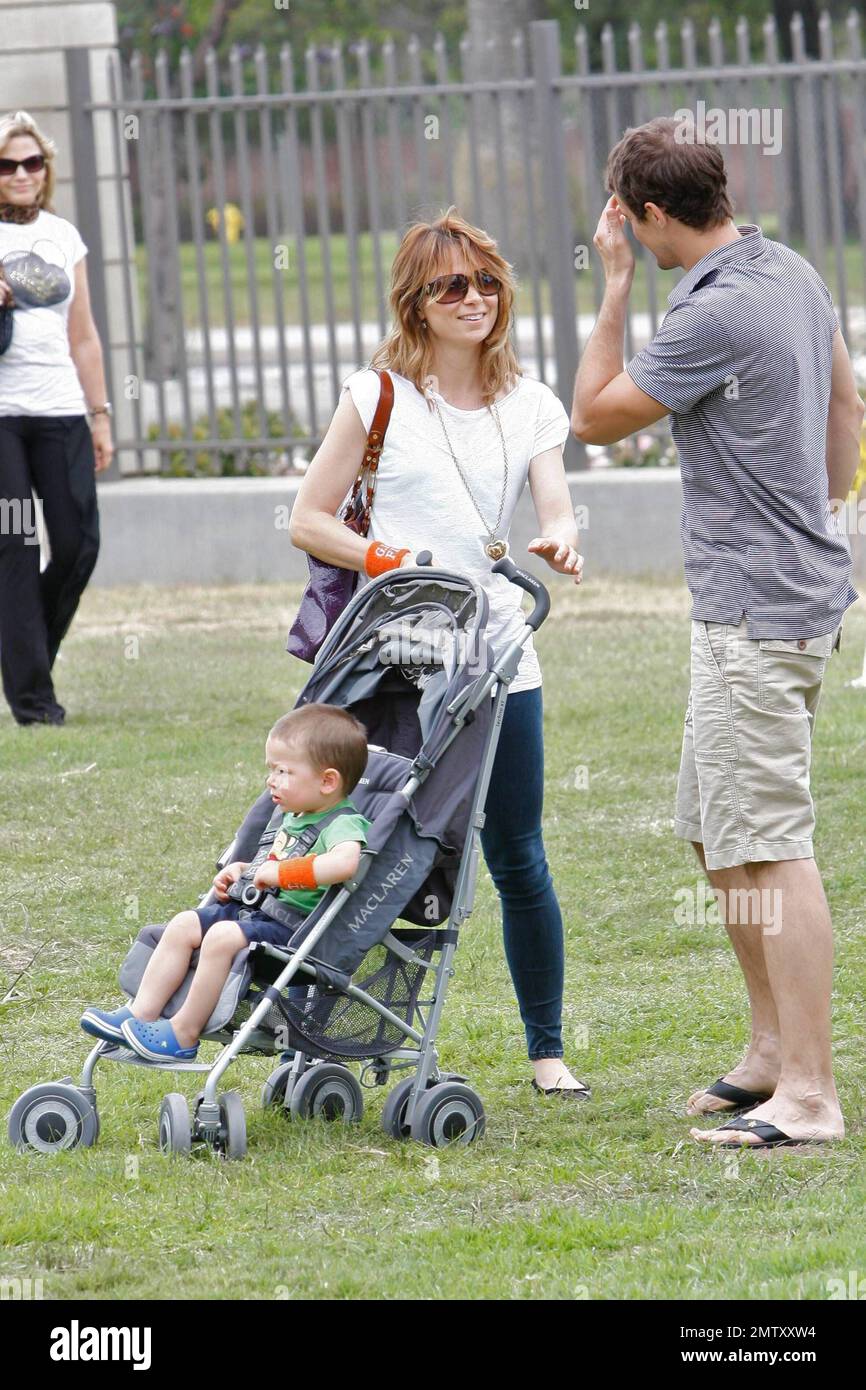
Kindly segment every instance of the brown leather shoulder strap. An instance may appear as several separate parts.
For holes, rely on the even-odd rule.
[[[361,478],[366,478],[365,494],[363,500],[362,525],[361,534],[366,535],[369,529],[371,511],[374,499],[378,464],[394,402],[394,385],[388,371],[377,369],[380,377],[380,396],[368,435],[363,464],[356,487],[360,486]]]
[[[343,517],[360,535],[367,535],[369,528],[371,510],[374,498],[378,464],[394,402],[394,384],[388,372],[382,369],[373,369],[378,371],[380,379],[380,395],[367,438],[363,460]],[[362,486],[364,486],[364,497],[358,499]],[[356,506],[361,507],[360,518],[357,517]]]
[[[367,439],[367,454],[375,453],[377,457],[383,445],[394,402],[394,387],[392,379],[387,371],[378,369],[380,378],[380,396]]]

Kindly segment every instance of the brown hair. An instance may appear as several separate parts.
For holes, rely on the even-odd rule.
[[[693,124],[671,117],[658,117],[641,126],[627,129],[608,157],[605,174],[608,191],[617,195],[640,221],[646,220],[646,202],[654,202],[670,216],[697,230],[708,230],[733,217],[733,206],[727,191],[727,177],[723,157],[718,147],[699,138]]]
[[[342,775],[343,796],[348,796],[357,785],[366,767],[368,757],[367,730],[361,722],[347,711],[336,706],[323,703],[310,703],[291,711],[279,719],[270,731],[269,738],[298,749],[316,771],[322,771],[332,766]]]
[[[453,205],[431,222],[417,221],[406,231],[392,265],[390,296],[393,328],[375,351],[370,366],[391,369],[413,382],[422,394],[432,366],[433,350],[428,330],[422,326],[424,287],[437,277],[450,272],[451,252],[456,248],[462,252],[469,270],[485,269],[501,281],[495,325],[480,346],[483,404],[492,404],[502,387],[510,388],[522,373],[509,336],[515,283],[513,268],[498,252],[496,243],[487,233],[467,222]],[[428,409],[433,409],[432,399],[427,397]]]
[[[7,144],[14,138],[20,136],[29,136],[38,144],[45,158],[45,178],[35,200],[38,206],[48,212],[53,212],[53,197],[55,182],[54,158],[57,151],[54,141],[44,134],[30,114],[22,109],[0,117],[0,157],[2,157]]]

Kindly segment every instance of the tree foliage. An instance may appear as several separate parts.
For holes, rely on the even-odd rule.
[[[119,0],[117,11],[122,50],[128,55],[136,48],[149,57],[162,45],[173,55],[185,43],[195,49],[212,40],[221,54],[234,42],[250,52],[260,42],[275,58],[282,44],[291,44],[297,73],[302,73],[305,50],[309,45],[327,47],[339,40],[344,46],[365,38],[378,45],[386,36],[402,42],[409,34],[417,34],[428,56],[436,32],[444,34],[450,53],[456,56],[458,41],[469,30],[472,9],[485,0],[395,0],[385,8],[376,0],[230,0]],[[733,57],[735,26],[740,15],[749,21],[753,56],[758,57],[763,48],[762,25],[768,13],[774,13],[783,35],[793,11],[802,12],[810,39],[809,50],[814,51],[815,26],[820,9],[827,9],[839,29],[852,7],[866,13],[866,0],[828,0],[822,6],[818,0],[737,0],[735,7],[720,0],[594,0],[583,10],[572,0],[532,0],[533,17],[560,20],[564,69],[570,70],[572,65],[576,25],[584,25],[589,33],[594,67],[599,63],[601,30],[608,23],[614,28],[618,66],[627,67],[627,36],[630,23],[639,22],[644,35],[644,52],[649,62],[654,61],[654,30],[661,19],[667,22],[673,59],[679,55],[679,31],[684,19],[694,22],[700,57],[707,58],[707,30],[713,17],[719,20],[727,53]],[[526,13],[526,0],[496,0],[499,8],[513,7],[516,15]]]

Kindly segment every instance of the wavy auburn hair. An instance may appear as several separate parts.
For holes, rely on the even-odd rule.
[[[403,237],[392,266],[390,296],[393,327],[372,356],[370,366],[392,370],[412,381],[427,399],[428,409],[433,410],[433,403],[424,386],[431,373],[433,354],[430,331],[421,325],[425,304],[424,287],[438,277],[451,273],[452,252],[456,249],[462,253],[468,270],[484,269],[501,281],[495,325],[480,346],[483,403],[489,406],[503,387],[510,389],[522,373],[510,337],[515,280],[512,266],[498,253],[497,244],[487,233],[467,222],[453,205],[431,222],[418,221],[411,225]]]
[[[55,142],[42,131],[35,120],[27,111],[18,110],[0,117],[0,157],[4,157],[4,152],[8,143],[17,136],[31,136],[39,146],[45,158],[45,178],[35,201],[40,209],[52,212],[55,181],[54,159],[58,149]]]

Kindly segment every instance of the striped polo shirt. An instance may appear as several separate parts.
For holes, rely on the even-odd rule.
[[[829,510],[826,441],[833,335],[839,325],[830,292],[813,267],[794,250],[764,236],[757,225],[739,226],[740,239],[711,251],[684,274],[668,297],[670,307],[653,339],[625,368],[638,387],[671,411],[671,430],[680,458],[683,492],[681,529],[686,578],[693,599],[693,619],[737,624],[745,612],[749,637],[807,638],[832,632],[857,594],[851,583],[851,555],[840,516]]]

